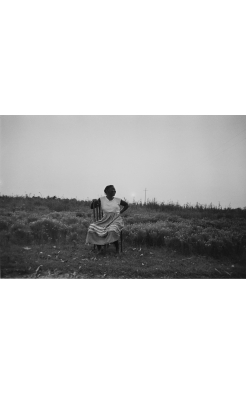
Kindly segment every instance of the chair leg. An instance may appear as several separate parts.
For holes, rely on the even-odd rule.
[[[123,239],[122,230],[120,234],[121,250],[121,254],[123,250],[122,244],[123,246]]]
[[[112,243],[113,244],[114,244],[116,248],[116,253],[119,253],[119,241],[118,240]]]

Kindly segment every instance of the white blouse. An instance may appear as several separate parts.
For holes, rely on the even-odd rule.
[[[120,205],[121,199],[116,197],[112,198],[114,199],[110,201],[106,196],[100,198],[101,202],[101,207],[103,211],[103,212],[108,213],[115,213],[119,214],[120,212]]]

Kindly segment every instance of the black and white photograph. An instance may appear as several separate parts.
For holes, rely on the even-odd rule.
[[[140,279],[181,279],[246,278],[246,116],[1,116],[2,175],[0,200],[2,257],[1,278]]]
[[[184,1],[115,1],[54,0],[32,1],[2,0],[0,4],[0,39],[1,47],[0,78],[0,294],[1,306],[0,323],[1,349],[0,356],[1,394],[8,395],[137,395],[245,395],[246,320],[244,315],[246,292],[246,150],[245,5],[242,0]]]

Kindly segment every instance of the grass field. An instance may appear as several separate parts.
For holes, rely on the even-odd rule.
[[[90,246],[84,244],[88,227],[93,220],[92,210],[88,201],[34,197],[18,197],[0,196],[1,272],[1,278],[83,278],[106,279],[113,278],[156,278],[246,278],[246,210],[206,206],[197,205],[193,207],[189,205],[182,207],[177,204],[159,204],[150,201],[147,205],[137,204],[131,205],[129,210],[123,214],[125,225],[123,232],[123,253],[117,255],[112,245],[100,254]]]

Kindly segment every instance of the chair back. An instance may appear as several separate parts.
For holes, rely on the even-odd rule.
[[[102,219],[103,215],[103,211],[102,211],[101,207],[95,206],[95,202],[93,202],[93,213],[94,221],[98,221]]]

